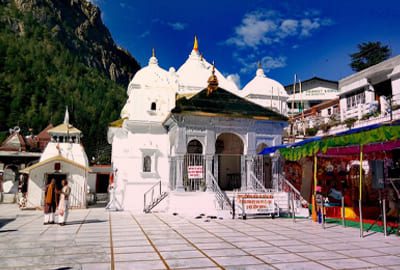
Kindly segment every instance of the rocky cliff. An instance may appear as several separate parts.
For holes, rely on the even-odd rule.
[[[127,52],[116,45],[107,29],[102,22],[99,8],[84,0],[0,0],[0,142],[7,136],[9,128],[19,125],[22,134],[38,133],[50,123],[56,125],[62,122],[65,106],[69,106],[71,123],[83,131],[83,141],[88,155],[98,161],[110,162],[110,149],[106,139],[108,124],[119,118],[122,107],[126,100],[126,88],[129,80],[139,68],[137,61]]]
[[[127,86],[131,78],[140,67],[138,63],[130,53],[116,45],[111,36],[110,32],[103,23],[101,17],[101,12],[98,7],[86,0],[0,0],[2,5],[14,5],[20,12],[24,16],[30,16],[51,32],[52,36],[62,42],[73,54],[78,55],[87,66],[95,68],[106,74],[112,80],[122,85]],[[22,35],[24,35],[25,26],[23,22],[18,20],[18,16],[13,18],[1,18],[2,22],[10,25],[12,29]]]

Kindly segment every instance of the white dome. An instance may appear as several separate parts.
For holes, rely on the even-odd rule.
[[[241,92],[241,96],[246,97],[250,95],[266,96],[267,97],[275,96],[279,96],[283,99],[287,99],[288,95],[282,84],[276,81],[265,76],[263,69],[259,67],[256,72],[256,76],[248,83],[245,86]]]
[[[169,72],[160,67],[159,67],[157,59],[153,52],[153,56],[149,60],[148,65],[139,70],[135,75],[131,81],[128,87],[128,96],[130,96],[132,89],[151,88],[165,88],[171,86],[171,76]]]
[[[197,40],[195,37],[195,43],[192,51],[185,63],[179,68],[177,72],[179,83],[179,93],[189,93],[198,92],[203,89],[207,87],[208,83],[207,81],[210,76],[212,68],[212,65],[205,60],[200,54],[198,50],[197,44]],[[235,83],[226,79],[216,68],[215,73],[218,79],[219,87],[238,95],[239,90]]]

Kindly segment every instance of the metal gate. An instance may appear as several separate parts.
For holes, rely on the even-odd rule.
[[[186,154],[184,158],[183,175],[183,185],[186,191],[205,191],[206,187],[206,176],[205,163],[205,159],[204,155],[200,154]]]
[[[272,162],[270,157],[261,155],[254,155],[252,158],[253,162],[252,163],[252,171],[260,182],[264,185],[264,187],[268,189],[273,188],[272,177]]]

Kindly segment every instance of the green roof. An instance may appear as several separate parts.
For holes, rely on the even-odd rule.
[[[208,93],[207,89],[204,89],[189,99],[185,97],[178,99],[176,103],[176,107],[172,110],[172,114],[190,114],[204,116],[223,116],[228,117],[249,118],[267,120],[287,121],[287,118],[281,114],[272,110],[268,109],[233,94],[221,88],[218,88],[210,93]]]

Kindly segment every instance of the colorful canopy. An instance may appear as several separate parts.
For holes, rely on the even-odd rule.
[[[295,161],[305,157],[312,156],[320,152],[325,153],[329,151],[335,151],[329,149],[348,146],[354,146],[358,147],[351,150],[345,150],[351,152],[359,149],[359,145],[366,146],[371,144],[375,144],[363,149],[374,149],[374,151],[383,151],[400,147],[399,142],[394,142],[390,144],[386,144],[387,142],[400,140],[400,122],[395,122],[390,124],[380,124],[354,129],[331,136],[323,137],[316,137],[297,143],[278,148],[279,152],[286,160]],[[264,149],[262,153],[269,151]],[[378,143],[386,143],[384,144],[377,144]]]

